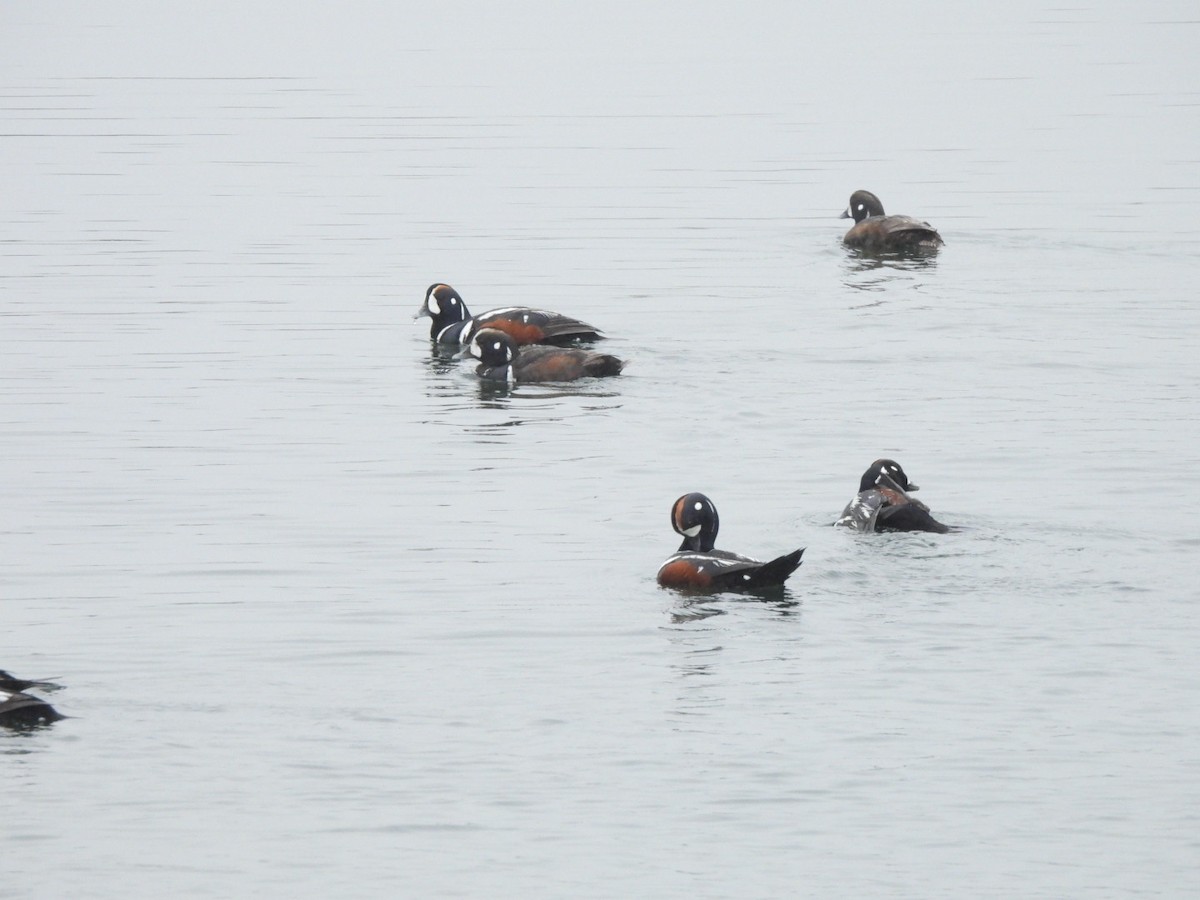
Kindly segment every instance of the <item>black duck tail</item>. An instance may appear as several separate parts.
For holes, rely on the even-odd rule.
[[[0,703],[0,727],[21,730],[36,728],[65,718],[48,703],[41,699],[30,695],[18,693],[10,695]]]
[[[63,689],[62,685],[48,681],[19,679],[4,670],[0,670],[0,690],[19,692],[31,689],[37,689],[51,692]]]
[[[805,548],[801,548],[793,552],[779,557],[766,563],[754,572],[750,579],[743,584],[744,588],[762,588],[782,585],[785,581],[801,564],[801,559]]]
[[[620,375],[625,363],[621,360],[609,354],[593,354],[586,361],[583,368],[588,375],[599,377]]]

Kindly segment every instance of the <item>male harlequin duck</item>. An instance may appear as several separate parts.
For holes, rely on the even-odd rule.
[[[475,371],[482,379],[509,383],[524,382],[555,382],[570,381],[589,376],[598,377],[619,375],[625,363],[614,356],[576,348],[565,348],[536,345],[518,346],[507,333],[491,328],[485,328],[477,332],[471,340],[468,349],[469,354],[481,362]]]
[[[872,463],[861,479],[858,494],[846,507],[836,525],[863,532],[884,531],[916,531],[947,533],[950,528],[934,519],[926,505],[910,497],[908,492],[918,491],[918,485],[911,483],[900,465],[891,459],[879,459]]]
[[[578,340],[593,340],[603,338],[602,333],[592,325],[552,311],[522,307],[510,307],[497,309],[472,317],[458,292],[447,284],[435,283],[428,288],[421,308],[414,318],[429,316],[432,320],[430,334],[433,341],[442,346],[465,347],[481,328],[491,328],[501,330],[509,334],[518,345],[535,344],[563,344]]]
[[[729,552],[713,549],[720,522],[718,513],[711,500],[705,494],[694,492],[678,498],[672,506],[671,516],[672,528],[685,537],[678,551],[664,562],[657,573],[657,582],[664,587],[695,591],[749,590],[780,586],[799,567],[804,548],[766,562]]]
[[[844,236],[843,243],[847,246],[871,253],[886,252],[925,252],[934,251],[944,243],[936,229],[928,223],[909,216],[899,215],[886,215],[881,202],[872,192],[858,189],[851,196],[849,206],[842,214],[840,218],[854,218],[855,224]]]
[[[12,692],[20,692],[32,689],[38,689],[49,692],[57,691],[62,689],[62,685],[47,681],[36,681],[19,679],[4,670],[0,670],[0,690],[6,690]]]
[[[27,729],[57,721],[66,718],[43,699],[23,692],[32,688],[50,691],[61,689],[61,686],[51,682],[31,681],[15,678],[5,671],[0,670],[0,726],[12,729]]]

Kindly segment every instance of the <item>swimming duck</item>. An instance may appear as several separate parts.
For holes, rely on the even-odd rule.
[[[889,252],[926,252],[935,250],[945,243],[936,229],[928,223],[909,216],[899,215],[886,215],[882,204],[878,197],[869,191],[857,190],[851,196],[848,208],[842,213],[841,218],[853,218],[855,223],[845,235],[842,242],[847,246],[870,253]]]
[[[19,679],[0,669],[0,726],[16,730],[21,730],[51,723],[66,718],[43,699],[23,692],[30,689],[40,689],[50,691],[62,689],[60,685],[50,682]]]
[[[536,344],[563,344],[581,340],[593,340],[603,338],[602,333],[592,325],[556,312],[525,307],[509,307],[492,310],[476,316],[471,315],[458,292],[447,284],[436,283],[428,287],[422,306],[414,318],[429,317],[431,321],[430,339],[442,347],[466,347],[477,332],[485,327],[507,332],[517,345]]]
[[[804,547],[766,562],[735,553],[714,549],[719,526],[719,517],[715,506],[705,494],[694,492],[679,497],[672,506],[671,521],[673,529],[684,538],[680,548],[662,564],[656,576],[660,586],[692,591],[743,591],[779,586],[800,566]]]
[[[859,492],[846,507],[835,525],[863,532],[888,531],[920,531],[946,534],[951,529],[933,518],[927,506],[908,495],[920,488],[910,481],[902,467],[892,459],[880,459],[873,462],[860,479]]]
[[[573,381],[583,377],[602,377],[619,375],[626,363],[614,356],[581,349],[536,345],[518,346],[509,334],[488,327],[477,332],[470,341],[467,353],[481,361],[475,372],[484,380],[512,383]]]

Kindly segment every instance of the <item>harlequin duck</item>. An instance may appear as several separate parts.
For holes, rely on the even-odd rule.
[[[925,252],[934,251],[944,243],[936,229],[928,223],[909,216],[899,215],[886,215],[881,202],[872,192],[859,190],[851,194],[849,206],[842,214],[840,218],[853,218],[856,224],[844,235],[843,244],[869,253],[888,252]]]
[[[53,682],[26,680],[17,678],[4,670],[0,670],[0,691],[21,692],[31,689],[38,689],[49,692],[61,690],[63,686]]]
[[[863,532],[884,531],[916,531],[947,533],[950,528],[934,519],[926,505],[910,497],[908,492],[919,490],[918,485],[910,482],[901,466],[891,459],[879,459],[872,463],[861,479],[858,494],[846,507],[836,525]]]
[[[713,502],[705,494],[694,492],[678,498],[672,506],[671,519],[673,529],[684,537],[679,550],[664,562],[657,573],[657,582],[664,587],[695,591],[753,590],[782,585],[801,563],[804,547],[765,563],[739,554],[713,549],[720,522]]]
[[[433,341],[442,346],[466,347],[476,332],[483,328],[491,328],[504,331],[519,345],[540,343],[563,344],[578,340],[593,340],[603,338],[602,333],[592,325],[552,311],[522,307],[510,307],[497,309],[472,317],[458,292],[449,285],[436,282],[428,288],[421,308],[414,318],[429,316],[432,320],[430,334]]]
[[[0,670],[0,726],[12,729],[27,729],[61,720],[65,717],[54,709],[50,704],[38,697],[23,692],[28,689],[37,688],[48,690],[58,690],[62,686],[49,682],[27,681],[13,677],[8,673]]]
[[[598,377],[619,375],[626,363],[614,356],[576,348],[565,348],[537,345],[519,347],[509,334],[492,328],[486,328],[477,332],[471,340],[468,349],[469,354],[480,361],[475,372],[484,380],[506,382],[555,382],[570,381],[589,376]]]

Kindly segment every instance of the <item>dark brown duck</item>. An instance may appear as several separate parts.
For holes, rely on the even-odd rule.
[[[614,356],[581,349],[534,345],[519,347],[510,335],[496,329],[486,328],[475,333],[468,347],[468,353],[480,362],[475,371],[484,380],[511,383],[572,381],[585,377],[603,377],[619,375],[625,362]]]
[[[892,252],[935,252],[944,242],[935,228],[927,222],[906,215],[886,215],[882,204],[878,197],[869,191],[859,190],[852,193],[848,208],[842,213],[841,218],[853,218],[856,224],[844,235],[843,242],[846,246],[869,253]]]

